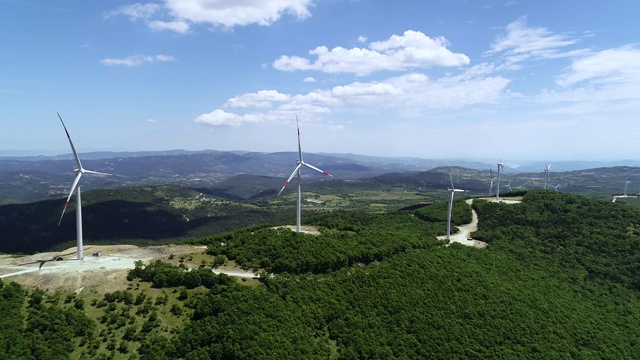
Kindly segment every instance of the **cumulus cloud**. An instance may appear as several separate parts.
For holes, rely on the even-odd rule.
[[[266,90],[245,94],[229,99],[224,106],[228,109],[232,109],[233,113],[218,109],[209,114],[200,115],[195,121],[204,124],[216,126],[230,125],[237,126],[245,123],[266,122],[290,122],[296,115],[312,120],[334,111],[359,113],[374,112],[390,109],[401,116],[418,116],[427,111],[444,111],[461,108],[496,104],[502,99],[513,95],[506,88],[510,81],[500,76],[484,76],[483,71],[471,71],[471,75],[465,73],[455,76],[447,76],[437,79],[431,79],[422,73],[412,73],[386,79],[381,81],[355,82],[326,89],[319,89],[303,94],[283,94],[273,90]],[[331,130],[343,129],[339,126]]]
[[[311,0],[247,0],[239,1],[217,0],[165,0],[163,5],[153,4],[142,4],[138,3],[120,7],[108,13],[106,17],[124,16],[133,21],[143,20],[151,28],[155,30],[167,30],[182,33],[188,32],[193,24],[204,24],[229,28],[254,24],[268,26],[279,20],[285,14],[301,20],[311,17],[310,9],[313,5]]]
[[[195,119],[195,122],[208,125],[215,126],[238,126],[245,122],[242,116],[237,115],[232,113],[229,113],[219,109],[207,114],[202,114]]]
[[[572,39],[565,35],[555,34],[543,27],[528,27],[526,23],[526,18],[523,17],[509,24],[506,28],[506,33],[497,37],[495,41],[491,44],[491,49],[484,54],[487,55],[499,54],[505,53],[508,62],[515,63],[534,58],[543,59],[577,56],[586,52],[583,50],[563,50],[566,48],[577,43],[578,39]]]
[[[167,30],[172,31],[183,34],[189,32],[190,26],[187,22],[179,20],[169,21],[162,21],[157,20],[148,22],[148,27],[154,30]]]
[[[356,82],[345,86],[337,86],[333,88],[331,92],[333,96],[345,102],[354,103],[368,102],[372,99],[380,99],[380,97],[401,95],[404,91],[402,89],[387,83],[372,82],[365,83]]]
[[[469,64],[470,60],[468,56],[450,51],[447,47],[449,42],[443,37],[431,38],[420,32],[409,30],[402,35],[394,35],[384,41],[370,43],[368,48],[354,48],[348,49],[341,47],[329,49],[325,46],[320,46],[308,52],[316,57],[316,61],[312,61],[304,57],[283,55],[272,63],[275,69],[284,71],[315,70],[330,73],[353,73],[359,76],[364,76],[376,72],[385,70],[390,71],[405,71],[409,69],[437,66],[461,66]]]
[[[230,108],[268,108],[272,107],[274,102],[283,102],[288,101],[290,97],[289,95],[280,93],[274,90],[263,90],[253,93],[248,93],[229,99],[224,106]]]
[[[166,0],[166,7],[171,10],[176,17],[196,23],[205,23],[227,27],[243,26],[251,24],[256,24],[266,26],[270,25],[279,19],[284,13],[289,14],[299,19],[304,19],[311,16],[309,8],[312,4],[312,0],[249,0],[239,1],[217,0]]]
[[[146,63],[175,61],[175,57],[168,55],[157,55],[153,56],[141,55],[136,55],[123,58],[108,58],[101,60],[101,63],[107,66],[121,66],[134,67],[139,66]]]
[[[311,83],[312,82],[316,82],[316,79],[313,77],[305,77],[303,80],[303,82],[307,82]]]

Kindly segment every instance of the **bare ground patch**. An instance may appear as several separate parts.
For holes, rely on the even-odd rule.
[[[100,293],[126,289],[128,282],[126,278],[129,270],[135,268],[135,261],[142,261],[146,264],[157,259],[167,260],[170,255],[200,255],[204,253],[206,247],[202,246],[182,245],[173,245],[146,247],[142,248],[131,245],[115,245],[111,246],[85,246],[85,258],[81,261],[77,260],[75,248],[68,249],[60,253],[53,252],[22,256],[14,256],[4,255],[0,257],[0,277],[5,281],[13,281],[29,288],[39,288],[43,290],[62,290],[73,291],[77,293],[90,289]],[[251,273],[236,267],[225,267],[213,271],[217,273],[223,272],[236,277],[256,277]],[[199,266],[188,262],[184,264],[191,268]],[[51,260],[61,255],[62,260],[56,261]]]

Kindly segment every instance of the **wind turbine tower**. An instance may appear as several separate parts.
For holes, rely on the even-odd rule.
[[[550,177],[550,171],[551,163],[550,163],[544,168],[545,176],[545,180],[544,178],[545,183],[544,188],[546,190],[550,190],[552,186],[551,184]]]
[[[493,177],[492,168],[490,165],[490,181],[489,196],[493,195],[492,194],[493,184]]]
[[[294,176],[297,177],[297,201],[296,224],[296,231],[301,233],[301,202],[302,198],[301,191],[301,179],[300,172],[302,167],[304,166],[328,176],[333,177],[333,175],[314,166],[305,162],[304,162],[302,153],[301,149],[300,136],[299,123],[296,115],[296,121],[298,137],[298,148],[299,158],[296,162],[297,165],[292,173],[285,183],[280,191],[277,196],[279,197],[285,188],[287,187]]]
[[[451,168],[449,168],[450,182],[451,186],[448,190],[449,194],[448,211],[447,230],[447,239],[449,242],[450,238],[451,228],[452,206],[455,192],[467,192],[467,190],[457,189],[455,189],[452,178]]]
[[[629,183],[631,183],[631,181],[625,181],[625,185],[624,194],[625,198],[627,195],[627,188]]]
[[[71,189],[62,212],[58,225],[59,226],[75,190],[76,192],[77,206],[76,213],[77,248],[77,254],[78,260],[83,260],[83,241],[82,218],[81,193],[79,183],[81,176],[86,173],[97,175],[110,175],[112,174],[103,173],[84,169],[81,163],[80,159],[65,125],[59,113],[57,114],[63,126],[72,150],[76,162],[77,168],[74,170],[77,174],[72,184]]]
[[[497,187],[496,185],[497,190],[496,195],[496,199],[499,200],[500,198],[499,193],[500,195],[500,178],[501,168],[502,170],[504,166],[503,165],[502,159],[500,159],[500,160],[497,164],[498,169],[497,172]]]

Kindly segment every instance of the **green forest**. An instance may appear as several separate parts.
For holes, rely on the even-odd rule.
[[[441,359],[518,358],[640,359],[640,211],[618,204],[549,191],[528,191],[520,204],[496,203],[475,199],[471,207],[461,199],[454,201],[454,224],[470,222],[472,207],[479,216],[479,230],[472,235],[490,245],[483,250],[435,240],[446,231],[446,202],[386,213],[338,211],[311,213],[304,221],[320,229],[320,235],[298,234],[283,227],[257,226],[191,240],[206,245],[209,255],[226,258],[261,274],[259,283],[237,280],[225,275],[215,275],[206,267],[192,270],[160,261],[145,264],[139,261],[129,273],[130,288],[89,300],[79,295],[26,290],[14,283],[0,283],[0,325],[0,351],[8,359],[98,358],[103,359]]]

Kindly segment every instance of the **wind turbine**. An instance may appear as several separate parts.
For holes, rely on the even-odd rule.
[[[467,190],[457,189],[455,189],[452,178],[451,168],[449,168],[450,182],[451,186],[448,190],[449,194],[448,211],[447,230],[447,240],[450,240],[451,224],[452,210],[452,206],[455,192],[467,192]]]
[[[84,173],[99,175],[110,175],[112,174],[103,173],[84,169],[81,163],[80,159],[65,125],[59,113],[57,113],[62,124],[68,139],[78,168],[74,170],[77,174],[74,180],[63,210],[58,225],[59,226],[75,190],[76,192],[77,203],[76,214],[77,245],[77,252],[78,260],[83,260],[83,243],[82,220],[81,197],[81,192],[79,184],[80,179]]]
[[[304,162],[302,153],[301,149],[299,123],[296,115],[296,121],[298,137],[298,148],[299,158],[296,162],[297,166],[296,167],[281,189],[277,196],[279,197],[285,188],[287,187],[294,176],[297,176],[297,206],[296,231],[301,233],[301,179],[300,172],[302,167],[304,166],[328,176],[333,177],[333,175],[314,166],[305,162]]]
[[[490,181],[489,196],[493,195],[492,194],[493,184],[493,177],[492,168],[490,165]]]
[[[624,196],[627,196],[627,188],[629,183],[631,183],[631,181],[625,181],[625,185]]]
[[[508,189],[506,190],[510,192],[512,191],[511,185],[510,187],[511,181],[511,179],[508,184],[507,184],[503,186]]]
[[[545,176],[545,180],[544,178],[545,183],[544,188],[546,190],[550,190],[551,186],[550,175],[550,171],[551,163],[550,163],[544,168]]]
[[[497,188],[496,199],[498,200],[501,198],[499,197],[500,191],[500,172],[502,167],[502,170],[504,166],[501,158],[500,160],[497,164],[498,169],[497,176]]]

